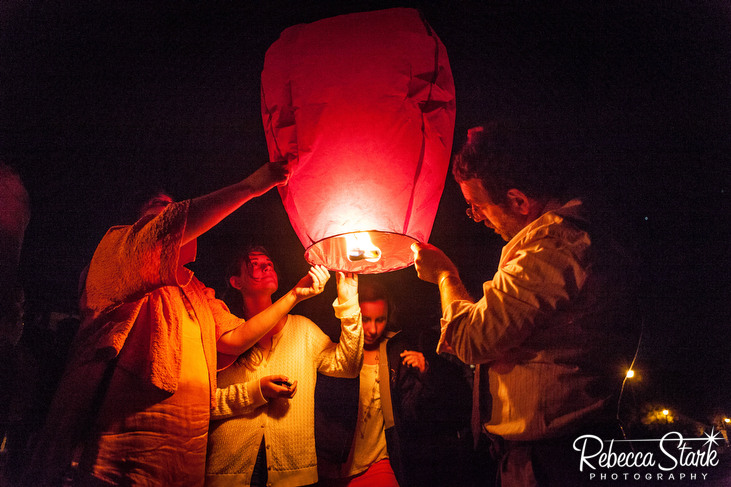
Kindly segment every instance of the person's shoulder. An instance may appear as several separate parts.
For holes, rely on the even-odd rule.
[[[313,321],[306,317],[301,315],[287,314],[288,320],[287,327],[295,328],[308,329],[312,328],[317,326]]]
[[[216,299],[216,290],[207,286],[195,276],[194,272],[189,269],[183,268],[187,271],[186,276],[190,279],[186,282],[181,284],[181,286],[187,289],[194,288],[198,291],[204,294],[207,298],[211,300]]]
[[[107,234],[120,232],[127,231],[132,228],[132,225],[126,224],[118,224],[120,225],[115,225],[109,228],[106,233]]]
[[[309,344],[319,343],[319,339],[325,332],[314,322],[305,316],[289,314],[287,323],[284,330],[291,339],[295,339],[299,341],[303,341]],[[330,338],[331,342],[334,339]]]
[[[102,237],[96,247],[90,264],[90,268],[99,262],[117,258],[126,255],[126,252],[119,250],[129,245],[129,236],[132,229],[132,225],[117,225],[109,228]]]
[[[114,239],[120,238],[125,235],[133,229],[132,225],[114,225],[107,230],[101,240],[101,243]]]
[[[546,227],[577,226],[586,226],[589,222],[589,217],[586,206],[581,199],[573,199],[563,203],[558,203],[553,207],[546,211],[531,224],[538,228]]]
[[[591,230],[591,224],[581,200],[576,199],[570,201],[559,207],[545,213],[527,226],[523,235],[523,240],[528,241],[542,239],[558,239],[567,242],[572,242],[587,246],[590,242],[589,234]]]

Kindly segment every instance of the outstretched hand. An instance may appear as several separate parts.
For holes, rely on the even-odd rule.
[[[338,297],[338,301],[341,305],[357,295],[358,291],[358,275],[354,273],[348,273],[337,271],[336,278]]]
[[[326,284],[330,277],[328,269],[321,265],[316,265],[311,267],[307,275],[302,278],[295,286],[293,290],[299,301],[304,300],[322,293]]]
[[[270,189],[276,186],[285,185],[288,181],[290,174],[290,167],[286,161],[279,161],[275,162],[269,162],[263,165],[248,177],[246,179],[255,197],[265,193]]]

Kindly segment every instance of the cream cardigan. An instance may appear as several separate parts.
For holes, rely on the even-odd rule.
[[[336,317],[341,319],[341,334],[339,343],[334,343],[309,319],[296,315],[290,315],[269,357],[252,370],[237,362],[218,374],[217,406],[212,413],[209,435],[206,486],[248,486],[261,440],[265,437],[269,485],[286,487],[312,484],[318,480],[314,435],[314,394],[317,372],[336,377],[357,377],[362,364],[363,332],[357,296],[342,305],[334,304]],[[259,390],[259,378],[274,374],[283,374],[297,381],[297,391],[292,399],[277,399],[267,402]]]

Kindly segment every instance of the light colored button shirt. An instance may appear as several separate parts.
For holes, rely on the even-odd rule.
[[[606,419],[624,373],[620,365],[623,358],[629,364],[636,341],[632,328],[630,296],[625,295],[619,276],[625,271],[620,255],[600,249],[587,230],[591,226],[582,216],[582,202],[573,199],[562,207],[549,211],[525,227],[503,247],[498,269],[492,280],[483,283],[484,295],[474,304],[467,301],[454,301],[444,312],[438,351],[445,351],[448,343],[462,362],[489,366],[489,385],[492,402],[491,418],[484,425],[487,431],[511,440],[535,440],[570,434],[582,424]]]

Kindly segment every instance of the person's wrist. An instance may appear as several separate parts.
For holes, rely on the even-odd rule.
[[[342,293],[338,293],[338,298],[341,303],[344,303],[355,297],[357,295],[357,291],[355,292],[350,292],[346,291]]]
[[[267,402],[268,402],[269,398],[265,393],[265,391],[263,387],[262,386],[262,379],[264,378],[259,378],[257,382],[258,382],[258,385],[259,393],[263,399]]]
[[[440,289],[444,284],[450,280],[453,282],[459,282],[459,275],[451,271],[446,271],[441,273],[438,279],[437,284]]]
[[[240,181],[238,188],[240,197],[249,197],[252,195],[256,195],[258,191],[254,182],[254,178],[250,174],[250,176]]]
[[[297,304],[305,299],[305,297],[301,294],[303,293],[298,292],[294,289],[291,289],[288,293],[289,296],[291,300],[293,300],[294,304]]]

